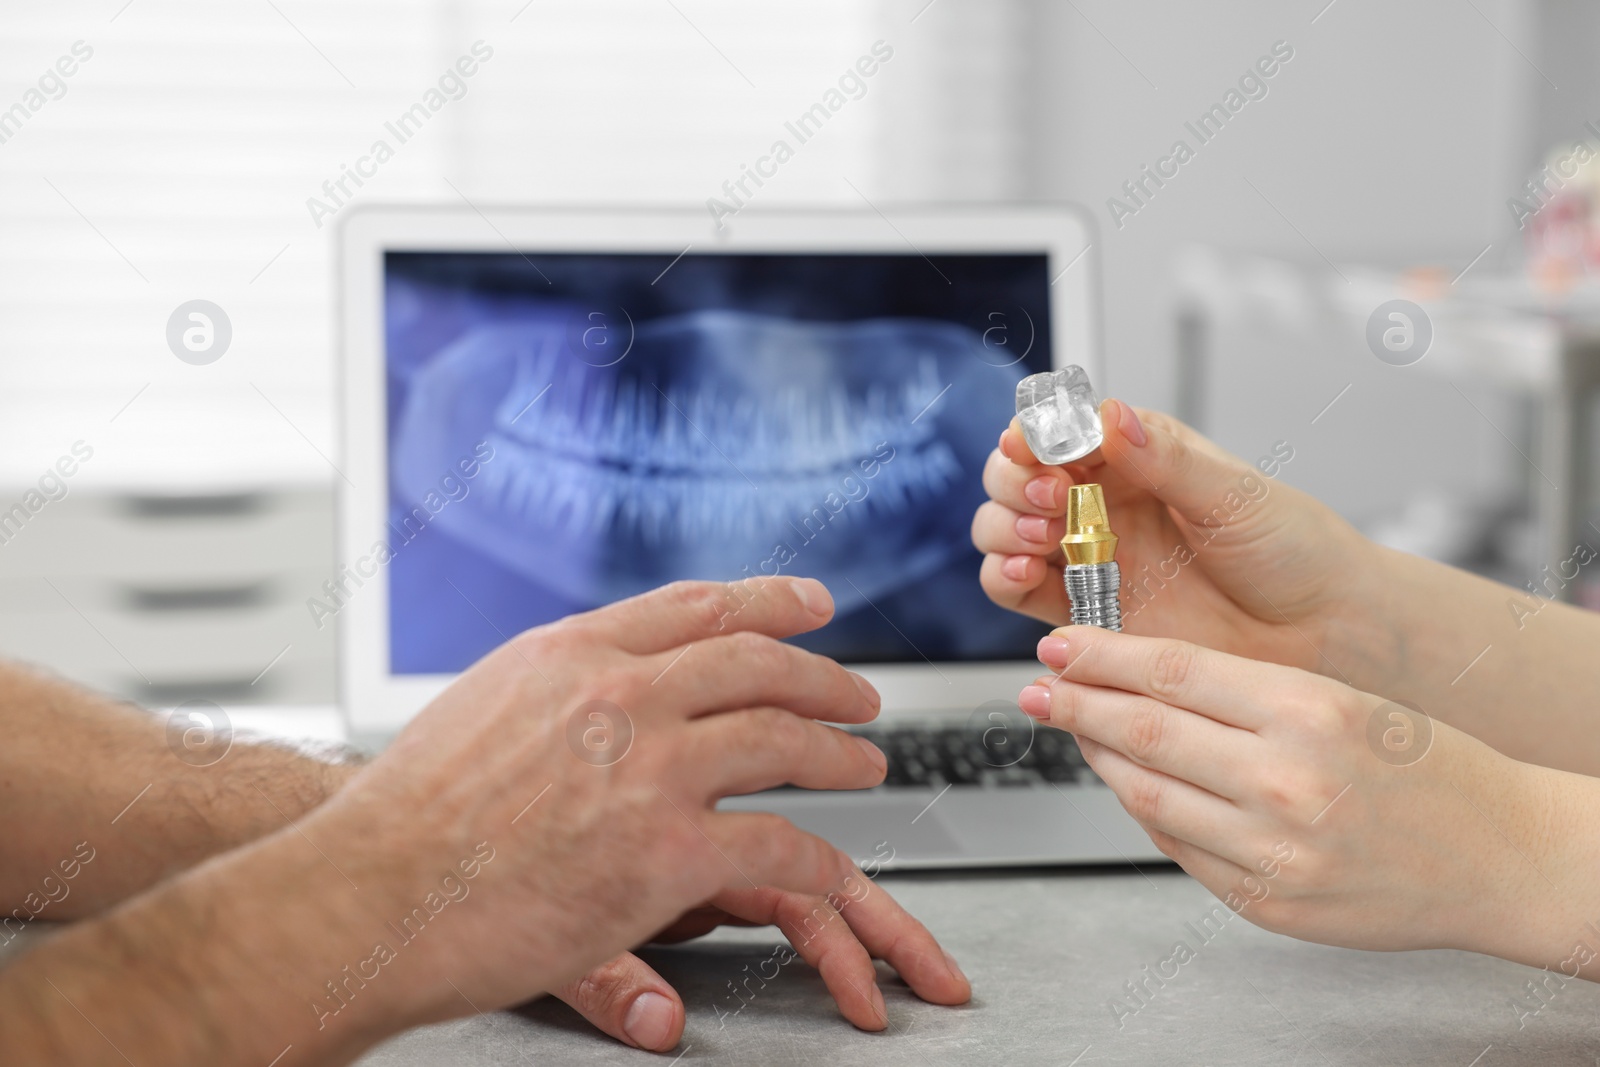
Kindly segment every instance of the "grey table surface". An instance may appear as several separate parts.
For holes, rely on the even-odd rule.
[[[974,985],[974,1001],[958,1009],[925,1004],[884,971],[890,1030],[876,1035],[857,1031],[839,1016],[816,974],[797,960],[741,1002],[727,984],[757,969],[778,942],[773,930],[727,930],[687,945],[643,954],[684,996],[688,1021],[681,1046],[665,1056],[631,1050],[589,1029],[577,1015],[555,1000],[412,1031],[380,1045],[359,1062],[365,1067],[531,1064],[991,1065],[1334,1065],[1338,1067],[1600,1065],[1600,985],[1569,981],[1537,1013],[1526,983],[1544,975],[1529,968],[1460,952],[1369,953],[1301,943],[1232,918],[1204,940],[1196,932],[1218,901],[1177,869],[1119,870],[881,876],[879,882],[928,925],[959,960]],[[1130,1014],[1112,1012],[1113,1001],[1133,1009],[1124,987],[1160,967],[1181,939],[1194,953],[1162,986],[1150,979],[1148,1001]]]
[[[364,1067],[414,1067],[549,1064],[909,1065],[978,1064],[995,1067],[1161,1064],[1165,1067],[1321,1066],[1326,1067],[1551,1067],[1600,1065],[1600,985],[1570,980],[1535,1000],[1527,983],[1546,976],[1530,968],[1460,952],[1371,953],[1307,944],[1260,930],[1239,917],[1202,929],[1219,902],[1176,868],[882,875],[878,880],[941,938],[973,981],[974,1000],[960,1009],[927,1005],[882,969],[891,1029],[875,1035],[855,1030],[838,1015],[818,976],[798,959],[740,1000],[728,985],[760,969],[778,943],[775,930],[726,930],[687,945],[641,953],[683,994],[688,1022],[681,1046],[665,1056],[632,1050],[598,1033],[563,1004],[547,998],[518,1008],[413,1030],[387,1041],[358,1061]],[[0,950],[0,965],[53,934],[44,923]],[[1153,980],[1182,940],[1193,956]],[[1141,982],[1148,991],[1143,1005],[1128,999],[1126,984]]]

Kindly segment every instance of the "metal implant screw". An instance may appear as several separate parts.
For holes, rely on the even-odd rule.
[[[1122,627],[1119,590],[1120,586],[1120,569],[1115,560],[1107,563],[1066,566],[1064,582],[1071,606],[1071,624],[1076,625],[1092,625],[1119,632]]]
[[[1122,629],[1120,603],[1120,569],[1114,558],[1118,538],[1109,525],[1101,485],[1092,483],[1069,487],[1066,529],[1061,545],[1065,557],[1064,584],[1071,608],[1071,622],[1076,625],[1093,625],[1115,631]]]

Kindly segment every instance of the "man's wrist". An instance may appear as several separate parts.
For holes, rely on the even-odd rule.
[[[190,1064],[225,1062],[275,1062],[283,1067],[302,1062],[341,1061],[406,1024],[404,1012],[390,1009],[401,984],[369,990],[333,1018],[315,1008],[315,994],[344,964],[367,952],[364,909],[324,852],[340,848],[336,841],[317,842],[291,829],[204,864],[137,897],[107,915],[72,926],[0,974],[0,1019],[20,1001],[39,1019],[22,1031],[23,1049],[75,1062],[91,1060],[109,1043],[135,1062]]]
[[[207,1001],[211,1018],[236,1019],[248,1013],[237,1036],[241,1051],[264,1053],[267,1062],[288,1046],[319,1050],[319,1058],[337,1049],[361,1049],[404,1027],[412,1014],[404,983],[368,984],[349,968],[371,954],[375,912],[381,911],[389,889],[353,851],[350,843],[308,820],[196,869],[174,903],[179,910],[207,912],[211,917],[207,938],[213,949],[186,966],[187,978]],[[249,988],[250,1013],[239,1012],[240,988]]]
[[[239,743],[221,762],[191,774],[178,784],[205,813],[213,846],[211,854],[226,851],[260,838],[308,814],[333,797],[362,768],[363,758],[349,749],[309,752],[279,741],[248,741]]]
[[[216,957],[222,966],[203,980],[213,986],[252,962],[264,936],[285,945],[261,976],[270,980],[289,1020],[305,1024],[307,1040],[370,1043],[398,1030],[471,1012],[477,1007],[465,992],[440,978],[455,973],[465,982],[475,963],[457,954],[450,930],[480,919],[469,899],[499,874],[491,842],[465,843],[453,829],[441,837],[426,832],[426,819],[406,820],[394,817],[405,801],[358,783],[296,825],[215,865],[220,882],[211,895],[227,900],[231,921],[218,933],[225,943]],[[524,911],[518,921],[537,921]]]

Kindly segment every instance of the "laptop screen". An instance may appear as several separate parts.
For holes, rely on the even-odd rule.
[[[1049,277],[1045,254],[917,254],[666,254],[388,252],[385,258],[390,672],[399,675],[455,673],[519,631],[686,578],[734,581],[778,574],[818,577],[837,601],[836,619],[793,643],[850,663],[932,663],[1030,660],[1044,626],[991,605],[978,583],[980,558],[969,538],[985,460],[1013,413],[1016,382],[1051,364]]]

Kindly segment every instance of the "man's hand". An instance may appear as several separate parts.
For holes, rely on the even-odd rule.
[[[887,1027],[887,1015],[872,959],[885,958],[920,997],[933,1003],[957,1005],[970,1000],[971,986],[953,959],[941,949],[931,933],[878,886],[859,873],[852,887],[857,895],[810,896],[773,889],[733,888],[685,914],[650,940],[657,944],[672,944],[698,937],[722,925],[776,925],[800,958],[817,968],[845,1018],[862,1029],[877,1031]],[[684,1008],[678,993],[651,967],[632,953],[625,953],[554,992],[602,1031],[637,1047],[663,1052],[677,1045],[684,1026]]]
[[[407,981],[394,983],[393,995],[412,998],[407,1009],[429,1017],[506,1006],[567,982],[650,937],[688,909],[732,887],[771,887],[812,894],[840,891],[851,869],[831,846],[773,815],[712,810],[719,797],[790,783],[810,788],[862,788],[882,781],[885,759],[872,744],[814,720],[864,722],[875,716],[879,698],[867,683],[831,661],[774,639],[818,628],[832,616],[832,599],[815,580],[771,580],[741,598],[723,583],[682,583],[523,634],[472,667],[403,731],[393,745],[305,825],[306,835],[356,850],[347,869],[358,885],[368,864],[381,871],[384,899],[399,915],[429,892],[446,870],[485,846],[496,853],[471,888],[476,905],[459,909],[447,938],[419,940]],[[384,925],[374,920],[369,936],[382,937]]]
[[[776,579],[741,587],[688,582],[525,633],[474,665],[329,802],[291,828],[217,859],[139,898],[103,920],[78,925],[0,975],[0,1018],[23,1050],[67,1061],[109,1041],[168,1064],[279,1056],[280,1067],[347,1057],[400,1028],[509,1005],[561,987],[652,936],[705,900],[737,908],[728,890],[852,899],[843,916],[865,949],[883,952],[932,999],[958,999],[964,992],[918,969],[936,962],[914,938],[906,959],[889,952],[892,923],[849,921],[865,879],[830,846],[772,815],[715,811],[718,798],[788,783],[811,788],[862,788],[881,782],[885,759],[871,744],[815,721],[864,722],[875,716],[879,699],[868,684],[832,662],[775,639],[821,627],[833,613],[831,599],[816,581]],[[181,1020],[158,1009],[176,998],[192,1007]]]

